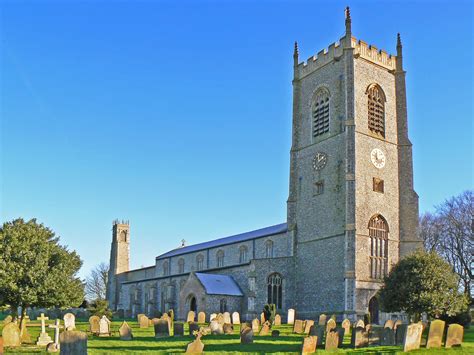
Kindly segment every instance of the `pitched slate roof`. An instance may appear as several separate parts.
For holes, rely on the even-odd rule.
[[[283,233],[287,231],[287,224],[285,223],[280,224],[264,228],[248,232],[227,237],[217,239],[210,241],[188,246],[178,248],[165,253],[158,256],[157,259],[161,259],[184,254],[206,249],[249,240],[262,237]]]
[[[199,273],[194,273],[199,280],[205,289],[207,294],[226,295],[235,296],[244,296],[238,285],[235,281],[232,276],[226,275],[213,274]]]

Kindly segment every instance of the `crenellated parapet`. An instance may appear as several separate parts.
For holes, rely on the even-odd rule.
[[[374,46],[368,44],[362,40],[358,40],[352,36],[351,41],[351,45],[354,50],[354,56],[363,58],[371,62],[379,65],[389,70],[396,70],[396,57],[389,54],[383,50],[379,50]]]
[[[342,45],[344,37],[338,42],[332,43],[329,47],[318,52],[317,55],[309,57],[306,62],[302,62],[297,65],[296,70],[297,77],[301,78],[330,63],[335,60],[339,60],[343,53],[343,47]]]

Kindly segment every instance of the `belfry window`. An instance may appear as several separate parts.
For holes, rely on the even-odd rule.
[[[239,261],[240,263],[244,263],[248,261],[248,250],[246,246],[244,245],[239,248]]]
[[[320,88],[316,93],[313,101],[312,114],[312,119],[313,127],[312,131],[313,137],[316,137],[330,131],[329,130],[330,108],[330,103],[329,92],[324,88]]]
[[[273,256],[273,241],[269,240],[267,240],[265,244],[266,256],[266,258],[272,258]]]
[[[221,250],[219,250],[216,255],[217,259],[217,267],[223,267],[224,265],[224,252]]]
[[[373,84],[367,89],[368,103],[368,127],[370,131],[385,138],[385,96],[381,88],[377,85]]]
[[[282,309],[282,279],[281,275],[277,273],[272,273],[274,274],[269,275],[267,281],[267,304],[275,304],[277,309]]]
[[[381,279],[388,274],[388,233],[389,231],[387,221],[380,215],[375,215],[369,222],[370,253],[370,274],[372,279]]]
[[[203,270],[204,266],[203,264],[204,258],[202,254],[199,254],[196,259],[197,265],[197,270],[199,271]]]

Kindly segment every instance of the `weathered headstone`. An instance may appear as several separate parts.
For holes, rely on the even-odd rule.
[[[120,339],[123,340],[132,340],[133,338],[132,330],[131,328],[126,321],[123,321],[123,322],[120,327],[119,330]]]
[[[252,328],[252,324],[248,322],[245,322],[241,323],[240,331],[241,333],[244,329],[249,328],[251,329]]]
[[[233,312],[232,315],[232,322],[235,326],[236,325],[240,324],[240,314],[237,312]]]
[[[278,314],[276,314],[274,320],[274,325],[276,326],[280,326],[281,324],[281,316]]]
[[[224,334],[228,334],[227,335],[235,333],[234,332],[234,328],[232,324],[228,323],[224,323],[223,328],[223,330]]]
[[[193,311],[189,311],[187,315],[187,320],[185,321],[190,322],[192,321],[193,323],[195,320],[195,312]]]
[[[252,328],[246,327],[240,333],[241,344],[248,344],[253,343],[253,333],[254,335]]]
[[[368,347],[368,333],[364,327],[357,327],[353,329],[351,339],[351,346],[354,348]]]
[[[372,345],[380,345],[383,334],[383,328],[379,326],[373,326],[375,327],[371,327],[369,331],[368,329],[369,337],[369,346]]]
[[[315,336],[308,336],[303,339],[302,350],[301,352],[304,354],[309,353],[313,353],[316,351],[317,341],[317,337]]]
[[[149,319],[146,315],[142,315],[139,319],[139,327],[142,328],[148,328],[150,324],[150,320]]]
[[[49,318],[44,316],[44,313],[41,313],[41,316],[36,319],[41,321],[41,332],[37,340],[36,345],[40,346],[44,346],[48,344],[53,341],[52,340],[51,337],[47,334],[46,330],[46,326],[45,321],[48,320],[49,320]]]
[[[394,327],[394,322],[390,319],[386,321],[384,325],[384,328],[388,328],[393,329]]]
[[[68,331],[67,330],[59,334],[60,348],[60,354],[67,355],[87,355],[87,334],[84,332],[74,330]]]
[[[164,313],[160,319],[160,320],[164,320],[167,321],[168,325],[168,333],[171,334],[172,326],[173,321],[172,320],[170,316],[166,313]]]
[[[94,315],[89,318],[89,329],[92,334],[98,334],[100,329],[99,327],[100,319],[98,316]]]
[[[318,337],[317,338],[317,343],[318,345],[322,345],[324,338],[325,330],[325,326],[321,325],[314,324],[310,329],[309,335]]]
[[[99,336],[102,337],[107,337],[111,335],[111,321],[104,315],[103,315],[100,320],[99,323]]]
[[[271,336],[274,337],[279,337],[280,333],[280,331],[278,330],[272,330]]]
[[[442,345],[443,333],[444,335],[445,322],[441,320],[437,319],[439,320],[435,320],[430,323],[429,332],[427,340],[426,348],[440,348]]]
[[[403,345],[403,343],[408,325],[406,324],[400,324],[398,325],[397,325],[395,333],[395,339],[396,345]]]
[[[314,324],[314,320],[305,320],[305,325],[304,332],[307,336],[309,333],[312,325],[313,326]]]
[[[216,313],[212,313],[210,316],[209,322],[210,321],[211,321],[217,317],[217,314]]]
[[[137,315],[137,323],[141,324],[140,323],[140,319],[143,315],[144,316],[146,315],[142,313],[138,314]]]
[[[391,329],[388,327],[384,327],[382,334],[381,341],[380,345],[385,346],[394,346],[395,344],[395,332]]]
[[[228,324],[232,323],[231,316],[229,312],[224,312],[223,316],[224,320],[224,324],[226,323],[230,323]]]
[[[211,321],[210,325],[209,325],[211,332],[212,335],[222,335],[224,332],[223,328],[223,324],[221,323],[216,319],[213,319],[215,320]]]
[[[331,319],[328,320],[326,324],[326,332],[330,332],[331,330],[336,328],[337,325],[336,324],[335,320],[331,318]]]
[[[187,345],[187,348],[185,353],[190,354],[199,354],[203,353],[204,347],[204,345],[200,339],[200,337],[197,337],[195,340]]]
[[[304,332],[304,322],[301,320],[295,320],[294,325],[293,332],[297,334],[303,334]]]
[[[287,324],[294,324],[295,316],[295,310],[290,308],[289,310],[288,308]]]
[[[21,323],[20,333],[21,343],[31,343],[31,339],[30,335],[28,331],[27,324],[29,320],[29,317],[27,316],[26,315]]]
[[[457,324],[450,324],[448,327],[445,345],[446,348],[450,348],[454,346],[461,346],[463,339],[464,329],[461,325]]]
[[[155,338],[167,337],[170,336],[169,322],[167,320],[163,319],[160,319],[154,324]]]
[[[327,320],[327,316],[324,314],[322,314],[319,316],[318,325],[325,325]]]
[[[394,325],[393,329],[396,330],[398,326],[402,324],[402,321],[400,320],[396,320],[394,324]]]
[[[7,325],[7,324],[12,322],[13,318],[11,315],[8,315],[3,321],[3,325]]]
[[[180,322],[173,322],[173,334],[175,337],[178,336],[184,336],[184,324]]]
[[[349,335],[350,331],[351,324],[350,320],[346,318],[347,319],[344,319],[341,325],[345,332],[344,334],[347,335]]]
[[[261,329],[259,335],[264,336],[268,336],[270,334],[271,326],[270,322],[269,321],[265,321],[263,324]]]
[[[422,332],[423,331],[423,327],[421,323],[416,323],[408,325],[407,330],[405,336],[403,347],[405,353],[406,352],[412,350],[418,349],[420,348]]]
[[[201,311],[201,312],[198,313],[198,323],[205,323],[206,321],[206,315],[205,313]]]
[[[16,347],[21,345],[20,330],[17,324],[13,322],[11,322],[6,324],[3,328],[2,333],[3,343],[5,347]]]
[[[325,348],[325,350],[329,351],[331,350],[335,350],[338,348],[339,344],[339,333],[334,329],[332,329],[332,330],[326,333]]]
[[[260,323],[258,319],[254,319],[252,322],[252,329],[254,334],[257,334],[259,331],[260,327]]]
[[[63,317],[64,325],[64,329],[67,330],[74,330],[75,328],[75,315],[72,313],[65,313]]]

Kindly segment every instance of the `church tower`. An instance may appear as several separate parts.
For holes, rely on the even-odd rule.
[[[110,260],[106,297],[109,303],[109,308],[115,311],[119,302],[118,281],[120,274],[129,271],[130,245],[130,227],[128,221],[123,221],[115,220],[113,223],[112,234],[112,238]]]
[[[295,306],[300,317],[313,317],[322,312],[329,313],[341,312],[354,319],[370,312],[375,323],[379,320],[378,302],[375,295],[382,283],[383,277],[399,259],[421,245],[417,238],[418,198],[413,189],[412,149],[408,137],[405,78],[402,62],[402,48],[400,36],[397,41],[397,55],[393,56],[352,36],[350,10],[345,8],[345,36],[305,62],[300,63],[297,43],[294,52],[293,110],[292,145],[290,155],[290,182],[288,203],[288,232],[294,241],[295,259]]]

